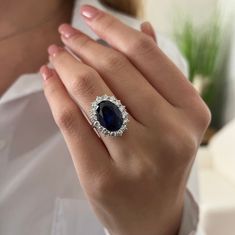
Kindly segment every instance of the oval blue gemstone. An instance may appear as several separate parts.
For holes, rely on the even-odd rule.
[[[122,113],[116,105],[109,101],[103,101],[98,104],[98,107],[96,111],[97,115],[97,119],[103,127],[110,131],[118,131],[121,127],[123,123]]]

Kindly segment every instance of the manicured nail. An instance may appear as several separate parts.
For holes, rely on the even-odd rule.
[[[79,31],[75,29],[68,24],[62,24],[59,28],[59,30],[58,28],[60,34],[65,38],[68,39],[73,36],[77,34],[78,32]]]
[[[147,34],[153,38],[155,42],[156,41],[157,41],[156,35],[153,27],[151,23],[147,21],[146,21],[142,23],[141,26],[141,31]]]
[[[143,22],[141,25],[141,29],[147,30],[148,32],[152,31],[152,27],[150,23],[147,21]]]
[[[53,44],[54,45],[52,45],[48,48],[48,52],[50,56],[54,57],[63,49],[59,47],[58,46]]]
[[[83,15],[86,19],[90,20],[96,17],[100,11],[96,8],[92,6],[88,5],[85,5],[81,7],[81,11],[82,17]]]
[[[40,72],[42,76],[44,81],[45,81],[52,77],[53,73],[52,71],[48,66],[44,65],[40,68]]]

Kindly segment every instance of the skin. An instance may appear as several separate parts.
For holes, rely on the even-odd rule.
[[[50,44],[55,43],[62,45],[57,29],[60,24],[66,22],[70,22],[73,6],[72,1],[67,1],[67,5],[62,2],[65,0],[20,0],[22,1],[14,0],[0,0],[0,62],[0,98],[16,80],[21,75],[27,73],[34,73],[38,71],[42,64],[46,63],[48,59],[46,50]],[[39,25],[44,19],[48,19],[48,21]],[[5,38],[8,34],[13,36]],[[25,12],[31,12],[31,14],[25,14]],[[23,29],[30,29],[31,29],[26,31]],[[146,32],[150,29],[148,28]]]
[[[0,0],[0,69],[0,96],[13,84],[20,75],[27,73],[34,73],[38,71],[42,64],[46,63],[48,59],[46,49],[52,43],[56,43],[61,44],[60,38],[57,31],[59,25],[64,22],[70,22],[72,8],[72,4],[61,4],[62,0],[14,0]],[[46,23],[38,24],[46,20],[44,19],[48,19]],[[4,37],[8,35],[14,35],[8,38]],[[29,12],[32,14],[25,14],[25,12]],[[29,29],[25,33],[25,29]]]
[[[113,17],[99,10],[89,6],[82,6],[81,11],[84,20],[96,34],[110,44],[113,48],[108,48],[98,44],[78,30],[64,24],[59,29],[63,43],[81,58],[81,62],[77,60],[64,48],[53,45],[49,48],[49,59],[55,69],[44,66],[40,70],[44,78],[44,90],[54,118],[63,135],[71,155],[83,189],[98,218],[109,231],[111,235],[177,235],[181,219],[186,184],[198,147],[210,121],[210,112],[205,104],[186,78],[157,46],[151,26],[142,26],[142,32],[136,31],[125,25]],[[84,116],[88,115],[91,103],[97,97],[105,94],[114,95],[123,102],[129,112],[129,120],[128,129],[122,137],[106,137],[101,134],[100,138],[95,133]]]
[[[198,147],[204,132],[210,120],[210,114],[206,106],[187,80],[160,50],[157,46],[154,31],[149,23],[144,23],[141,27],[142,33],[131,29],[108,15],[100,12],[94,17],[83,17],[89,26],[102,38],[108,41],[113,48],[106,48],[96,43],[80,32],[66,25],[60,27],[63,43],[79,55],[83,62],[78,61],[62,48],[54,46],[50,47],[50,60],[54,67],[53,71],[43,65],[41,72],[45,80],[44,84],[45,94],[51,108],[54,118],[64,137],[69,149],[82,186],[97,216],[112,235],[139,235],[146,234],[173,235],[177,234],[181,218],[186,182]],[[25,73],[36,72],[41,64],[46,63],[47,57],[46,49],[50,43],[62,44],[57,28],[61,23],[70,21],[72,6],[57,8],[61,2],[57,0],[24,0],[20,1],[12,0],[0,0],[3,6],[0,10],[0,37],[22,30],[22,26],[31,26],[32,21],[36,23],[49,16],[58,9],[48,22],[16,36],[0,41],[0,68],[1,72],[0,85],[0,96],[4,93],[20,75]],[[116,138],[102,136],[98,137],[89,125],[79,107],[87,114],[94,97],[104,94],[111,95],[115,94],[127,107],[130,114],[130,122],[128,126],[128,130],[122,137]],[[84,7],[80,10],[87,16],[92,15],[88,7]],[[26,8],[31,14],[23,14],[21,10]]]

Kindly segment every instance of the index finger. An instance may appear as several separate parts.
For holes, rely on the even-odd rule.
[[[192,102],[196,99],[194,98],[197,93],[190,83],[171,61],[159,48],[151,38],[145,34],[126,25],[119,20],[107,13],[91,6],[86,5],[81,7],[81,13],[85,19],[86,22],[96,34],[106,41],[114,48],[125,54],[129,59],[139,70],[156,90],[170,103],[174,106],[184,107],[186,106],[192,107]],[[175,50],[174,46],[169,49]]]

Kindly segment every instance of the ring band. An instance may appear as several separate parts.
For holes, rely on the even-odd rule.
[[[122,136],[125,131],[126,129],[127,131],[127,123],[129,122],[128,115],[128,114],[125,107],[121,104],[120,100],[118,100],[113,96],[109,96],[105,95],[103,96],[97,96],[96,99],[91,105],[90,119],[93,127],[100,133],[104,134],[106,136]]]

